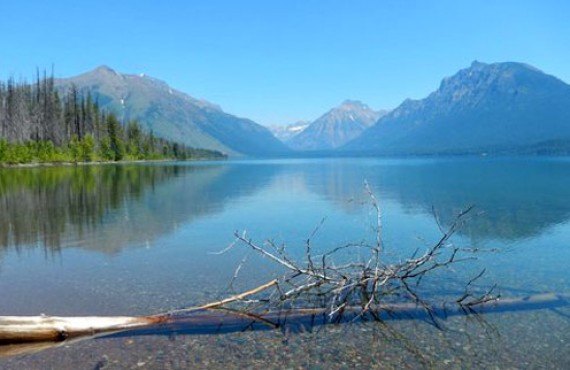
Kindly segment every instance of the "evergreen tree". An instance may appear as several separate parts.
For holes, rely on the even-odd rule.
[[[122,160],[124,155],[124,143],[122,137],[122,129],[120,124],[118,120],[114,114],[109,114],[107,118],[107,132],[109,140],[110,145],[110,149],[113,154],[113,160],[118,161]]]

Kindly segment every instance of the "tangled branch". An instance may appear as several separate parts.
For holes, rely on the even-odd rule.
[[[375,234],[374,243],[358,243],[341,245],[321,254],[314,254],[311,245],[311,239],[322,224],[320,224],[306,241],[303,261],[298,261],[287,252],[285,245],[276,246],[271,240],[259,245],[245,232],[234,232],[235,240],[223,253],[240,244],[275,264],[286,272],[276,280],[274,290],[262,299],[243,301],[242,311],[311,308],[325,309],[329,320],[333,322],[340,319],[347,308],[359,308],[359,316],[380,319],[380,311],[388,309],[386,303],[395,301],[414,304],[423,308],[434,324],[439,325],[433,311],[433,303],[423,298],[419,291],[423,279],[427,276],[456,264],[475,259],[478,249],[462,248],[454,244],[450,239],[464,224],[474,207],[470,207],[458,213],[449,227],[443,228],[437,218],[438,226],[442,233],[438,240],[422,252],[418,249],[409,257],[392,263],[387,259],[382,236],[382,216],[380,206],[376,197],[366,182],[365,188],[376,216]],[[495,300],[498,296],[493,295],[494,286],[482,294],[474,294],[471,290],[474,283],[485,274],[484,269],[467,283],[463,294],[451,302],[468,311],[478,304]],[[345,255],[353,250],[367,251],[367,258],[340,264],[335,263],[341,253]],[[241,268],[241,263],[236,270],[233,281]]]

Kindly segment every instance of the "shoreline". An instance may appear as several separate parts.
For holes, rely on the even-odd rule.
[[[12,164],[0,163],[0,169],[34,168],[47,167],[64,167],[81,166],[104,165],[138,164],[151,163],[174,162],[189,162],[212,161],[221,161],[226,159],[205,158],[203,159],[187,159],[185,160],[169,159],[141,160],[110,161],[73,162],[40,162],[24,163]]]

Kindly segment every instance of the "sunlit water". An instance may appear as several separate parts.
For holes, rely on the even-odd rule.
[[[41,313],[64,315],[123,315],[146,314],[202,303],[222,297],[239,261],[248,250],[239,245],[223,256],[212,254],[232,243],[234,230],[246,230],[255,240],[273,239],[287,244],[291,254],[302,259],[304,241],[324,217],[324,223],[312,241],[317,252],[355,241],[370,240],[375,219],[363,186],[367,180],[379,200],[383,215],[383,237],[389,258],[403,257],[436,241],[440,234],[435,217],[446,227],[458,212],[471,204],[476,206],[469,222],[455,240],[462,245],[498,249],[498,253],[482,253],[479,260],[444,272],[424,293],[429,295],[458,293],[462,282],[485,267],[487,272],[479,282],[481,286],[497,284],[502,296],[520,296],[540,292],[570,293],[570,159],[521,158],[513,159],[472,158],[468,159],[381,159],[273,160],[131,165],[114,165],[0,170],[0,315],[33,315]],[[484,324],[465,318],[452,318],[444,332],[422,322],[400,322],[389,325],[405,339],[384,336],[388,330],[377,325],[331,326],[314,333],[249,332],[220,335],[118,338],[94,340],[25,357],[0,360],[0,367],[13,368],[247,367],[266,368],[420,367],[437,364],[449,367],[499,367],[562,368],[570,366],[570,308],[490,315]],[[271,278],[275,270],[268,261],[252,259],[241,272],[237,288],[250,288]]]

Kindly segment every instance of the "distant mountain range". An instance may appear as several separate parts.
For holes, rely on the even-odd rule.
[[[266,128],[248,119],[240,118],[224,112],[219,106],[190,96],[172,88],[162,81],[143,75],[122,74],[104,66],[75,77],[56,80],[59,89],[69,89],[73,84],[83,93],[89,92],[96,97],[101,106],[118,114],[126,119],[138,119],[147,130],[152,130],[156,135],[195,147],[218,150],[233,155],[262,156],[281,156],[290,154],[291,150],[340,155],[364,154],[371,155],[475,154],[488,153],[530,154],[537,153],[570,153],[570,85],[527,64],[510,62],[487,64],[474,61],[471,66],[442,81],[438,89],[422,100],[407,99],[393,111],[374,111],[362,102],[347,100],[312,122],[300,122],[283,127]]]
[[[570,147],[570,85],[529,65],[513,62],[488,64],[473,62],[471,66],[442,81],[438,89],[423,100],[407,100],[394,110],[380,119],[362,135],[345,145],[341,150],[384,155],[419,154],[513,153],[530,153],[533,147],[547,153],[552,145],[555,150],[568,151]]]
[[[321,151],[335,149],[345,144],[358,136],[381,117],[387,113],[387,111],[374,111],[362,102],[350,100],[346,100],[340,105],[327,112],[298,133],[285,141],[288,146],[296,150],[317,150]]]
[[[218,150],[232,155],[240,154],[252,156],[276,155],[285,153],[289,150],[283,143],[274,137],[268,129],[248,119],[240,118],[224,112],[219,106],[203,100],[199,100],[170,87],[164,82],[144,75],[122,74],[106,66],[101,66],[92,71],[75,77],[57,80],[55,85],[62,89],[68,89],[74,84],[81,93],[90,92],[98,101],[101,107],[112,111],[126,119],[137,119],[148,130],[152,130],[158,136],[184,143],[190,146]]]

